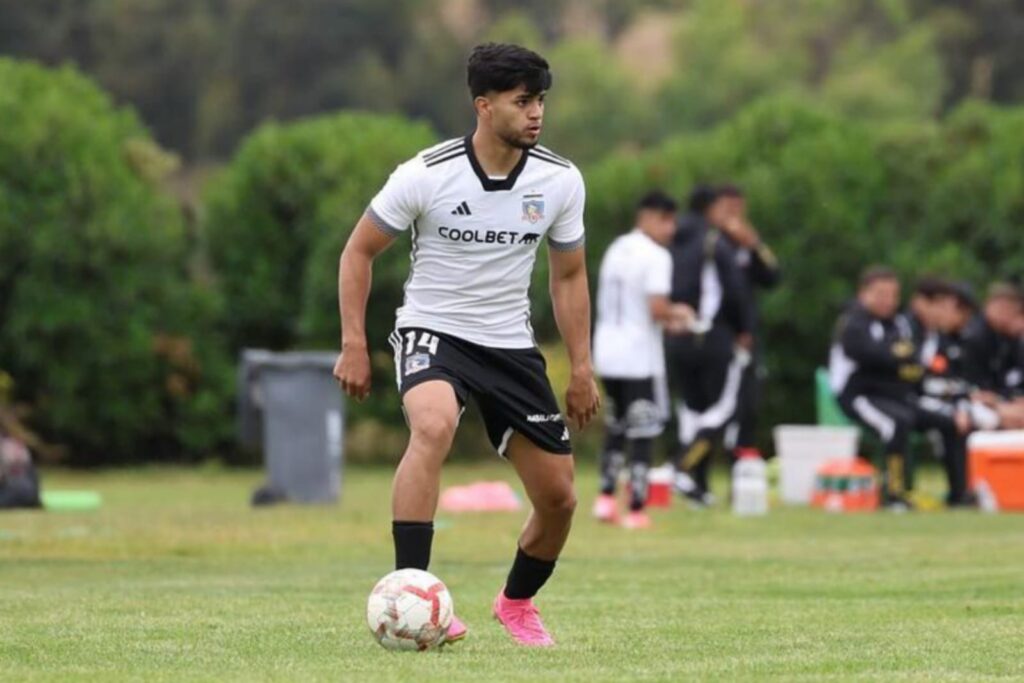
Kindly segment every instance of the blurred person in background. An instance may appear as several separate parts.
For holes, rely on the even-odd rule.
[[[1024,429],[1024,388],[1018,383],[1011,395],[997,407],[1002,427],[1008,429]],[[1019,373],[1024,374],[1024,309],[1018,318],[1017,331],[1017,348],[1015,369]]]
[[[741,450],[756,450],[757,422],[762,386],[768,372],[763,362],[763,341],[760,331],[760,320],[757,289],[773,289],[779,284],[781,274],[777,258],[748,218],[746,197],[742,189],[734,185],[725,185],[719,188],[718,193],[724,206],[722,223],[716,226],[727,236],[735,251],[737,266],[740,272],[741,297],[748,307],[747,318],[750,322],[751,348],[751,361],[744,370],[736,414],[726,429],[725,444],[734,461]]]
[[[941,437],[950,486],[947,502],[959,505],[965,496],[962,487],[963,440],[953,418],[921,405],[918,400],[918,388],[924,374],[910,321],[898,314],[900,303],[900,283],[894,271],[884,267],[871,267],[860,278],[857,299],[841,316],[837,323],[830,358],[830,382],[841,407],[848,417],[875,433],[883,442],[885,475],[884,506],[895,511],[911,509],[908,493],[906,460],[911,433],[935,430]]]
[[[666,336],[666,355],[670,389],[675,402],[678,437],[675,488],[694,507],[705,507],[713,503],[708,477],[711,457],[723,438],[726,425],[735,416],[744,370],[750,361],[751,337],[750,307],[744,298],[746,290],[737,262],[736,249],[716,226],[726,224],[729,206],[714,188],[699,185],[691,193],[688,212],[681,220],[671,246],[673,269],[671,300],[694,308],[697,318],[688,334]]]
[[[969,378],[979,391],[979,397],[991,404],[1016,397],[1024,392],[1024,374],[1020,367],[1020,336],[1021,320],[1024,315],[1024,294],[1018,286],[1010,283],[995,283],[990,287],[982,312],[971,321],[964,333]]]
[[[955,302],[955,298],[952,285],[944,279],[934,276],[924,276],[918,280],[911,295],[904,315],[910,326],[912,338],[925,366],[934,356],[940,347],[945,328],[949,326],[952,307]]]
[[[40,494],[38,474],[33,464],[28,447],[18,439],[4,435],[0,431],[0,509],[21,508],[38,508],[42,506]]]
[[[648,492],[648,472],[651,465],[655,438],[661,434],[669,411],[665,373],[662,328],[681,333],[694,318],[693,308],[669,301],[672,281],[672,260],[667,248],[676,230],[677,204],[671,197],[656,189],[643,197],[638,205],[633,229],[613,241],[603,257],[598,280],[594,342],[594,366],[605,387],[606,436],[600,459],[600,492],[592,512],[598,520],[608,523],[618,523],[619,515],[615,491],[620,470],[629,458],[630,490],[629,512],[621,524],[627,528],[647,528],[651,520],[644,510]]]

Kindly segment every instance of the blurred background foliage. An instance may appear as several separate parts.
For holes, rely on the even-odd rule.
[[[397,163],[432,142],[464,133],[473,127],[463,67],[470,46],[485,39],[519,41],[545,53],[555,72],[543,142],[580,164],[588,183],[589,260],[593,270],[610,240],[630,225],[635,198],[654,185],[682,196],[695,181],[738,182],[749,191],[752,217],[784,262],[785,284],[763,300],[770,379],[764,424],[812,419],[811,372],[823,359],[832,322],[863,265],[885,260],[909,277],[934,271],[982,282],[1024,273],[1024,7],[1012,0],[794,0],[787,3],[708,0],[295,0],[0,0],[0,144],[0,368],[14,376],[18,410],[70,463],[87,464],[232,455],[232,363],[240,347],[329,348],[337,346],[336,272],[339,249],[366,204]],[[395,458],[403,440],[386,337],[408,268],[408,244],[401,240],[376,267],[369,328],[374,348],[376,398],[354,408],[351,455]],[[542,253],[533,292],[536,327],[542,343],[555,340]],[[469,428],[456,448],[464,456],[489,450],[478,429]]]

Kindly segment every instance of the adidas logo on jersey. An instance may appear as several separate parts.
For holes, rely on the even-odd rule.
[[[466,201],[463,201],[457,208],[451,211],[451,215],[457,215],[466,216],[473,215]]]

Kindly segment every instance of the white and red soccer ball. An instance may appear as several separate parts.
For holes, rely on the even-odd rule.
[[[367,623],[376,640],[387,650],[423,651],[443,645],[452,620],[454,608],[451,596],[445,584],[428,572],[415,569],[403,569],[388,574],[377,583],[369,597],[367,607]]]

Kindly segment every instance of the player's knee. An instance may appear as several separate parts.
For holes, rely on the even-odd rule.
[[[545,493],[541,502],[545,512],[551,515],[568,518],[572,516],[577,506],[577,500],[575,492],[572,486],[567,486],[555,488]]]
[[[457,424],[457,417],[444,414],[440,410],[420,417],[415,423],[410,426],[413,441],[434,448],[447,449],[452,442]]]

